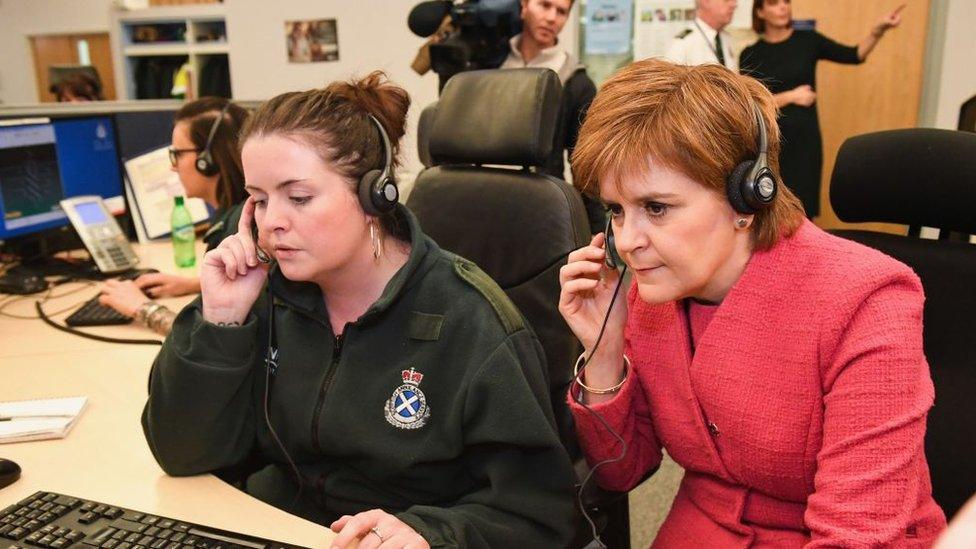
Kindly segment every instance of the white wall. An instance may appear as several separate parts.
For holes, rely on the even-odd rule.
[[[402,181],[409,182],[420,168],[415,142],[416,122],[423,107],[437,99],[437,76],[431,72],[422,77],[410,70],[410,64],[423,41],[408,31],[406,19],[413,2],[398,0],[300,0],[274,1],[252,0],[226,0],[227,29],[230,46],[230,64],[233,92],[237,99],[267,99],[283,92],[323,87],[330,81],[365,75],[379,68],[411,95],[412,104],[408,117],[407,136],[401,144],[403,168],[400,175]],[[336,18],[340,61],[315,63],[288,63],[284,30],[284,21],[326,19]]]
[[[729,26],[733,28],[751,28],[752,23],[751,14],[752,2],[749,0],[739,0],[738,4],[734,13],[733,18]]]
[[[31,51],[28,37],[32,35],[99,32],[109,32],[111,0],[0,0],[0,103],[32,103],[37,101],[37,91]]]
[[[976,31],[976,3],[972,0],[948,0],[946,22],[943,36],[944,40],[940,70],[932,71],[933,76],[938,78],[938,91],[930,100],[935,102],[935,114],[934,127],[949,129],[956,129],[958,121],[959,109],[963,102],[976,94],[976,60]]]

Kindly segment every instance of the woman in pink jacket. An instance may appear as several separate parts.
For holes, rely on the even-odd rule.
[[[929,546],[946,524],[943,512],[933,500],[923,443],[927,413],[935,396],[922,346],[923,291],[910,268],[872,249],[827,234],[806,220],[798,198],[777,182],[779,138],[772,96],[759,82],[716,65],[688,67],[651,59],[626,66],[603,85],[589,110],[573,158],[576,185],[607,203],[619,264],[634,273],[626,301],[612,299],[622,274],[606,265],[608,247],[604,233],[571,254],[561,273],[560,311],[586,349],[569,396],[582,445],[601,485],[612,490],[630,490],[659,466],[664,449],[686,472],[655,547],[778,547]]]

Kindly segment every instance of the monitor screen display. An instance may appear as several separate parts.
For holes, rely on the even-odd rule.
[[[48,123],[0,126],[0,223],[0,240],[67,225],[69,221],[59,205],[59,200],[82,195],[98,195],[105,199],[117,197],[122,194],[122,185],[114,126],[111,119],[106,116],[89,117],[55,120]]]
[[[95,202],[83,202],[75,204],[75,208],[82,222],[86,226],[103,223],[107,221],[107,219],[100,205]]]

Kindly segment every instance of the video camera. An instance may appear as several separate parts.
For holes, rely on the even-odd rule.
[[[421,75],[431,69],[440,76],[440,89],[450,77],[459,72],[470,70],[497,68],[503,63],[509,52],[509,40],[521,31],[520,0],[434,0],[421,2],[413,8],[408,17],[408,25],[411,31],[418,36],[429,39],[419,53],[412,67]],[[429,47],[429,58],[425,52]]]

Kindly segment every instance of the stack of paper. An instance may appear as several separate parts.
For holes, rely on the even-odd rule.
[[[44,399],[7,402],[0,402],[0,443],[17,442],[65,437],[77,420],[87,403],[87,397],[71,397],[67,398]]]
[[[131,212],[140,243],[144,243],[148,240],[169,236],[171,229],[171,216],[174,205],[174,197],[185,195],[185,190],[177,174],[172,170],[169,158],[168,148],[164,147],[124,161],[126,176],[126,192],[133,207]],[[205,202],[198,198],[187,198],[186,204],[194,224],[205,221],[210,218]]]

